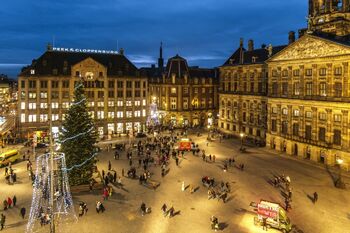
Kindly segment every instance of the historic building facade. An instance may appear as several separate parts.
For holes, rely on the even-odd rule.
[[[137,68],[124,56],[123,51],[110,53],[103,51],[94,51],[90,52],[82,51],[71,51],[68,49],[55,49],[48,45],[48,50],[40,57],[29,66],[24,68],[18,78],[19,88],[19,95],[18,114],[22,136],[29,136],[35,132],[39,137],[48,133],[48,119],[53,120],[53,131],[57,133],[59,127],[64,118],[66,109],[69,107],[73,97],[74,87],[78,81],[83,80],[85,88],[85,94],[88,100],[88,108],[96,124],[97,129],[100,135],[104,135],[116,133],[126,133],[130,131],[136,132],[144,129],[147,117],[147,94],[148,82],[146,77],[141,77]]]
[[[265,145],[267,115],[267,66],[265,61],[275,53],[281,50],[284,46],[273,47],[271,46],[254,49],[253,41],[249,39],[247,51],[243,46],[243,39],[241,39],[240,46],[224,64],[220,68],[219,119],[219,127],[220,131],[238,136],[242,135],[246,138],[251,140],[260,145]]]
[[[341,5],[335,5],[335,1],[310,1],[310,8],[309,27],[307,31],[301,38],[284,49],[268,60],[268,118],[267,147],[292,155],[330,165],[340,164],[343,168],[347,169],[350,162],[350,139],[349,135],[350,87],[349,79],[350,73],[349,65],[350,55],[350,44],[345,39],[350,35],[348,18],[350,13],[349,1],[339,1]]]
[[[164,125],[170,125],[178,127],[191,126],[214,126],[218,107],[218,86],[219,84],[215,69],[207,69],[195,67],[189,67],[186,60],[177,55],[169,59],[165,68],[164,72],[158,71],[163,68],[159,65],[158,69],[152,71],[152,68],[147,70],[149,75],[149,102],[157,107],[157,112],[152,112],[151,115],[157,114],[158,122]]]

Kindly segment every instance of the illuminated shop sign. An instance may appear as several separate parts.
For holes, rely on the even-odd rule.
[[[111,54],[119,54],[118,51],[108,50],[103,50],[89,49],[85,49],[69,48],[65,48],[53,47],[53,51],[68,52],[85,53],[94,53]]]

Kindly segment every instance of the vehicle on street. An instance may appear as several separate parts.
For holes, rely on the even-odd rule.
[[[285,210],[277,203],[270,202],[268,201],[262,200],[257,204],[253,202],[251,204],[252,207],[256,207],[257,216],[254,217],[254,224],[257,225],[262,225],[266,224],[266,227],[274,228],[279,230],[284,233],[290,232],[292,229],[292,224],[290,223],[290,219],[288,218]]]
[[[0,154],[0,167],[2,167],[6,166],[10,163],[13,163],[19,160],[20,158],[20,154],[18,150],[11,150]]]

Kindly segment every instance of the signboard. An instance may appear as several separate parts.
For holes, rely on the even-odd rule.
[[[119,52],[118,51],[110,50],[105,50],[87,49],[69,48],[65,48],[53,47],[52,50],[55,51],[64,52],[68,52],[85,53],[92,53],[109,54],[119,54]]]
[[[275,206],[271,205],[269,205],[266,203],[259,203],[258,206],[258,214],[269,218],[276,219],[277,219],[278,215],[279,208]]]
[[[178,150],[182,151],[191,150],[191,143],[189,139],[185,138],[184,138],[180,140]]]

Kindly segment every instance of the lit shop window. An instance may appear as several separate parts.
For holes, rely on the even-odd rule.
[[[40,116],[39,121],[42,122],[47,122],[48,118],[48,115],[46,114],[40,114]]]
[[[143,99],[142,101],[142,105],[145,106],[146,106],[146,99]]]
[[[126,101],[126,106],[132,106],[132,101]]]
[[[117,106],[119,106],[119,107],[123,106],[123,101],[117,101]]]
[[[92,119],[96,118],[95,117],[95,112],[93,111],[89,111],[89,113]]]
[[[87,105],[89,107],[94,107],[94,102],[88,102]]]
[[[62,104],[62,108],[69,108],[69,104],[70,106],[69,102],[65,102],[63,103]]]
[[[135,101],[135,106],[140,106],[141,105],[141,101]]]
[[[114,112],[108,112],[108,118],[114,118]]]
[[[146,110],[144,108],[142,111],[142,116],[145,117],[146,115]]]
[[[97,105],[99,107],[104,107],[104,102],[98,102]]]
[[[57,114],[53,114],[51,115],[52,117],[52,121],[56,121],[59,120],[59,115]]]
[[[108,101],[108,105],[109,107],[113,107],[114,105],[114,101]]]
[[[21,102],[21,109],[24,110],[25,108],[25,102]]]
[[[140,117],[141,115],[141,111],[138,110],[138,111],[133,112],[135,113],[135,117]]]

